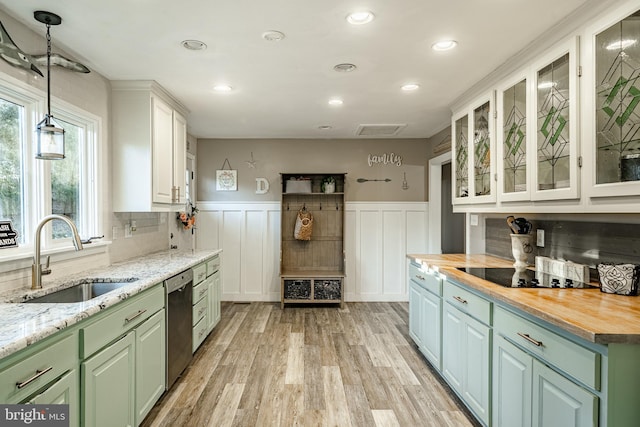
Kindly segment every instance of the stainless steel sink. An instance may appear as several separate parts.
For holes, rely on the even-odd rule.
[[[75,285],[40,297],[26,300],[23,302],[30,303],[71,303],[87,301],[135,282],[138,278],[128,278],[126,279],[111,280],[105,279],[86,279]]]

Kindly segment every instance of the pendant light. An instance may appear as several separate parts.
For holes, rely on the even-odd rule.
[[[46,36],[47,42],[47,112],[44,119],[37,124],[37,138],[36,159],[53,160],[65,158],[64,149],[64,129],[58,126],[52,121],[53,117],[51,114],[50,89],[51,74],[50,70],[51,54],[51,48],[50,25],[59,25],[62,21],[61,17],[53,13],[44,11],[34,11],[34,18],[40,22],[46,24],[47,30]]]

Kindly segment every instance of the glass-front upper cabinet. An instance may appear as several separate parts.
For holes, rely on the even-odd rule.
[[[578,39],[577,38],[554,49],[534,66],[534,75],[535,93],[533,100],[535,107],[535,138],[536,142],[531,153],[533,184],[531,199],[536,200],[568,199],[579,197],[578,165],[577,100],[577,80],[578,68],[576,59]]]
[[[493,160],[494,116],[492,96],[488,95],[474,102],[469,107],[453,117],[452,128],[454,144],[453,167],[455,174],[455,179],[453,183],[453,204],[464,204],[495,202],[496,198],[495,183],[495,164]]]
[[[594,186],[592,195],[603,196],[638,195],[640,186],[640,10],[624,17],[614,24],[595,34],[594,41],[595,68],[594,72],[595,122],[594,136],[595,142]]]
[[[526,73],[522,72],[510,79],[498,90],[497,99],[498,124],[497,129],[497,155],[498,189],[499,199],[505,201],[525,201],[530,199],[530,169],[527,164],[527,158],[531,139],[529,130],[531,121],[530,106]]]
[[[453,150],[452,163],[452,171],[455,176],[452,182],[453,187],[452,204],[463,203],[468,203],[469,191],[469,173],[468,150],[469,120],[468,113],[460,117],[454,117],[452,121]]]

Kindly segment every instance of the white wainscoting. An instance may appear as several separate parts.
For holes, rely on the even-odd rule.
[[[428,202],[347,202],[345,206],[345,240],[346,264],[345,301],[408,301],[406,282],[406,253],[427,253]],[[223,279],[222,300],[227,301],[280,301],[279,261],[280,251],[280,204],[275,202],[198,202],[199,210],[195,245],[200,249],[223,249]]]

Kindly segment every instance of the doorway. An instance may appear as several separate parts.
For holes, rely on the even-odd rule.
[[[441,165],[441,202],[440,206],[441,212],[441,251],[443,254],[454,253],[465,253],[465,248],[464,236],[465,230],[465,215],[462,213],[454,213],[452,203],[452,164],[449,162]]]

